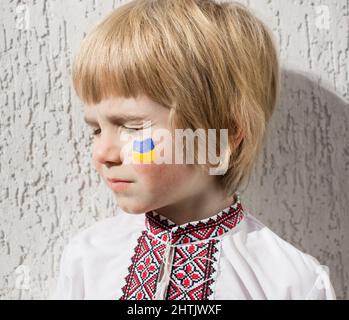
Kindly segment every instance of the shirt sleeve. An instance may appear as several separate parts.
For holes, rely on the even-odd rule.
[[[322,265],[318,264],[315,269],[317,276],[313,285],[311,289],[307,294],[305,297],[305,300],[336,300],[336,297],[334,289],[330,281],[329,273],[329,269],[326,265]]]
[[[84,284],[83,280],[82,255],[81,246],[73,239],[64,249],[60,261],[60,268],[58,278],[55,289],[51,294],[48,299],[51,300],[79,300],[84,299]]]

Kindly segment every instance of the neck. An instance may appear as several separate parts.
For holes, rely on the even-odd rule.
[[[216,187],[214,188],[209,188],[198,193],[194,195],[184,199],[179,202],[154,210],[154,211],[170,220],[176,224],[180,225],[188,222],[201,220],[215,215],[219,212],[228,207],[232,204],[234,200],[235,194],[229,196],[225,196],[223,191]]]

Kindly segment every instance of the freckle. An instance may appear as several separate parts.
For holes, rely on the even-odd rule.
[[[154,169],[154,165],[152,164],[134,164],[133,166],[135,170],[141,173],[143,172],[147,172]]]
[[[153,163],[155,164],[134,164],[133,166],[136,171],[142,174],[142,173],[146,173],[148,174],[152,173],[154,175],[159,175],[166,170],[166,166],[165,165],[157,164]]]

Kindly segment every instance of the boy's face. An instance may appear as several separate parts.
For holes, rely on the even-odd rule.
[[[173,160],[176,147],[172,138],[172,163],[165,163],[157,164],[153,161],[149,163],[126,163],[125,154],[121,147],[130,142],[121,139],[120,135],[125,132],[138,141],[144,140],[144,131],[135,129],[151,127],[152,133],[157,129],[165,129],[170,130],[169,121],[170,110],[156,103],[145,96],[140,96],[135,99],[119,97],[103,100],[97,105],[85,105],[85,118],[95,132],[92,151],[92,157],[96,169],[108,186],[113,190],[119,207],[128,213],[141,213],[169,206],[194,196],[212,182],[212,177],[206,174],[196,166],[188,164],[175,164]],[[108,179],[121,179],[131,181],[123,188],[115,189],[108,183]],[[121,116],[132,116],[140,119],[121,119]],[[153,138],[155,149],[161,140]],[[162,147],[166,144],[166,140],[162,140]]]

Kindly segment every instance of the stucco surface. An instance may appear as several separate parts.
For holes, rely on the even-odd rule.
[[[83,107],[72,89],[70,76],[72,56],[85,34],[111,10],[119,5],[118,1],[76,1],[33,0],[29,1],[0,1],[0,182],[0,299],[46,299],[55,286],[62,250],[71,237],[84,228],[115,213],[116,207],[113,196],[97,175],[91,163],[91,132],[83,123]],[[247,186],[242,192],[242,199],[247,209],[283,238],[302,250],[316,257],[321,263],[328,266],[338,299],[348,299],[349,265],[349,63],[349,0],[325,1],[260,0],[242,2],[247,4],[271,27],[279,43],[283,73],[281,102],[271,121],[265,146]]]

